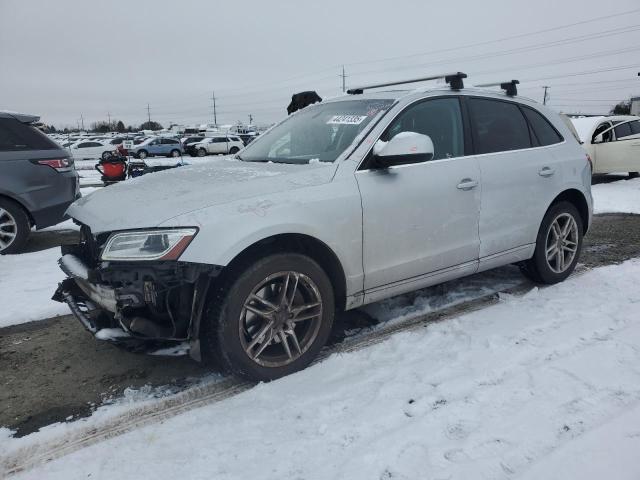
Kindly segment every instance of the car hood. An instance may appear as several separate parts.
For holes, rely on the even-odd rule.
[[[336,167],[332,164],[307,164],[303,165],[245,162],[229,158],[207,160],[206,164],[189,165],[150,174],[100,189],[78,200],[69,207],[67,214],[78,221],[89,226],[93,233],[140,228],[153,228],[174,217],[206,208],[239,200],[328,183],[332,178]]]

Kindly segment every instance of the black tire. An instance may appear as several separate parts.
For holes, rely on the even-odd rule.
[[[101,157],[104,161],[105,160],[112,156],[114,154],[110,151],[106,151],[102,153]]]
[[[30,231],[30,224],[28,215],[22,207],[13,201],[4,198],[0,198],[0,224],[11,223],[0,227],[0,254],[11,254],[20,252],[24,247],[27,241]]]
[[[579,260],[583,241],[583,224],[582,219],[576,207],[571,203],[562,201],[552,205],[547,212],[543,220],[538,233],[536,241],[536,247],[532,258],[521,265],[521,269],[524,274],[534,282],[546,284],[554,284],[565,280],[573,271],[576,265]],[[566,263],[562,271],[555,271],[550,264],[552,260],[547,260],[547,254],[548,242],[552,225],[556,219],[568,219],[567,215],[571,217],[575,223],[576,227],[575,237],[573,234],[571,242],[576,244],[576,252],[572,259]],[[557,265],[558,260],[556,255],[553,261]],[[553,246],[553,240],[550,245]]]
[[[137,157],[140,159],[144,159],[148,157],[149,155],[147,151],[145,150],[140,150],[139,152],[138,150]]]
[[[203,148],[199,148],[196,153],[198,157],[203,157],[207,155],[207,151]]]
[[[267,381],[279,378],[303,369],[309,365],[318,354],[329,338],[335,314],[334,292],[330,281],[324,270],[313,260],[301,254],[275,254],[262,258],[243,268],[239,268],[238,274],[232,275],[211,293],[203,315],[200,331],[200,339],[202,358],[206,364],[220,367],[226,371],[251,380]],[[301,321],[298,332],[302,332],[298,346],[300,354],[294,359],[287,359],[287,365],[263,365],[249,356],[242,344],[259,337],[258,333],[252,338],[241,337],[247,334],[247,330],[242,330],[246,325],[247,314],[242,312],[249,297],[264,280],[286,272],[296,272],[311,280],[320,296],[321,311],[307,324]],[[282,342],[274,343],[270,342],[264,352],[268,354],[269,349],[281,349],[281,356],[284,349]],[[254,331],[262,330],[260,326]],[[305,342],[307,334],[310,338]]]
[[[631,178],[638,178],[640,176],[640,172],[628,172],[628,177]]]
[[[234,154],[238,153],[240,149],[237,147],[232,147],[229,151],[230,154]]]
[[[176,149],[170,151],[169,157],[175,158],[180,156],[180,151]]]

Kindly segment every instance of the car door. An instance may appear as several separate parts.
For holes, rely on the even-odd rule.
[[[479,227],[480,245],[480,270],[530,257],[531,245],[535,243],[541,220],[546,210],[557,194],[562,179],[561,160],[554,155],[552,145],[563,141],[562,137],[548,121],[538,111],[507,100],[482,97],[471,97],[467,99],[476,156],[479,162],[482,180],[482,197]],[[530,124],[536,127],[540,140],[537,139]]]
[[[620,145],[614,142],[613,124],[609,121],[605,121],[600,123],[595,129],[591,139],[593,156],[592,160],[594,164],[594,173],[610,173],[616,171],[620,163],[618,159],[620,155],[618,151]]]
[[[380,139],[385,142],[402,132],[414,132],[429,135],[434,145],[434,158],[426,162],[394,166],[385,169],[376,168],[373,153],[369,154],[355,174],[361,194],[363,213],[363,263],[365,278],[364,282],[366,301],[371,301],[436,283],[454,277],[472,273],[476,270],[479,251],[478,229],[480,198],[480,173],[477,159],[465,156],[465,132],[459,99],[455,96],[422,100],[409,106],[393,120]]]

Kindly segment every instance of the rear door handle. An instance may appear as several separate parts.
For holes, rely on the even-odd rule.
[[[555,171],[556,170],[549,167],[544,167],[538,172],[540,176],[547,177],[554,175]]]
[[[474,180],[469,178],[466,178],[462,180],[461,181],[457,186],[458,189],[467,191],[472,189],[478,186],[478,182]]]

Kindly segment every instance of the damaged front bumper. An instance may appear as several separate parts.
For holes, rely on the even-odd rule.
[[[200,360],[198,336],[200,321],[211,282],[219,274],[221,267],[206,265],[175,262],[152,262],[124,263],[108,262],[96,263],[93,269],[81,257],[81,251],[75,253],[73,247],[66,247],[58,263],[68,278],[59,284],[53,299],[67,304],[73,314],[87,330],[98,339],[108,341],[132,351],[148,353],[174,346],[188,344],[189,353],[195,360]]]

